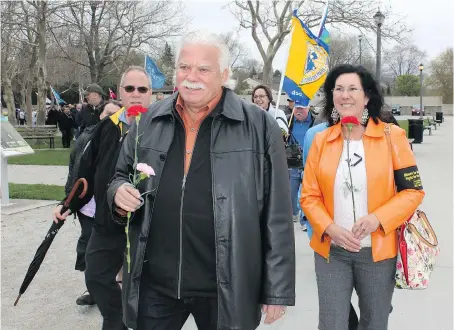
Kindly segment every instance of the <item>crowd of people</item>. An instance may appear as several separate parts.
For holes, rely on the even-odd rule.
[[[402,178],[410,171],[417,172],[415,160],[403,130],[395,125],[388,126],[389,118],[382,113],[383,98],[372,75],[360,66],[340,65],[330,71],[324,85],[325,107],[318,116],[307,106],[290,99],[285,109],[275,108],[270,88],[261,84],[252,91],[252,102],[241,98],[228,88],[230,77],[230,56],[228,48],[216,35],[194,31],[184,37],[177,53],[175,94],[151,103],[151,79],[142,67],[130,67],[123,74],[119,83],[121,104],[112,101],[104,102],[99,86],[93,85],[88,89],[87,104],[79,110],[79,136],[72,153],[66,190],[67,195],[77,179],[82,177],[88,180],[88,192],[83,200],[75,200],[68,211],[62,214],[62,204],[54,210],[54,221],[63,221],[72,213],[77,214],[82,228],[77,247],[76,270],[84,271],[87,290],[76,302],[82,305],[97,305],[103,317],[103,329],[181,329],[191,313],[200,330],[226,329],[256,330],[261,321],[270,324],[283,317],[288,306],[294,306],[296,279],[294,221],[307,232],[313,249],[319,301],[319,329],[328,330],[360,329],[365,330],[387,329],[393,292],[397,250],[396,229],[414,212],[424,195],[422,187]],[[134,187],[130,179],[139,161],[152,167],[154,175]],[[302,155],[302,166],[289,167],[286,147],[296,143]],[[138,124],[128,111],[132,105],[146,108]],[[350,302],[353,289],[358,293],[360,312],[359,320]],[[126,238],[125,227],[129,222],[128,237],[130,241],[130,260],[125,258]],[[350,130],[342,119],[354,116],[359,123]],[[388,127],[390,132],[390,150],[385,133]],[[67,118],[72,117],[70,109],[63,112]]]

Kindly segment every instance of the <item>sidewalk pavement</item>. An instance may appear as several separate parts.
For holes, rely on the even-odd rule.
[[[101,329],[101,317],[96,307],[80,307],[75,304],[75,300],[85,289],[82,273],[74,271],[76,241],[80,230],[79,225],[71,220],[62,227],[36,277],[15,308],[13,304],[28,266],[37,248],[50,225],[52,207],[43,207],[35,210],[8,216],[3,216],[1,220],[2,234],[2,313],[1,328],[7,330],[41,329],[70,330]],[[423,144],[414,144],[414,150],[421,174],[426,195],[422,208],[427,214],[438,236],[441,252],[437,260],[437,266],[428,289],[421,291],[409,291],[395,290],[393,302],[394,310],[391,315],[389,329],[453,330],[453,271],[453,185],[453,117],[446,117],[445,121],[438,130],[432,132],[432,137],[425,133]],[[308,245],[307,234],[303,232],[295,225],[297,272],[297,294],[296,307],[289,308],[285,318],[270,326],[260,325],[259,329],[289,330],[302,329],[313,330],[317,329],[318,308],[316,285],[313,262],[313,253]],[[194,323],[190,318],[183,330],[196,330]],[[36,178],[53,174],[43,172],[35,173]],[[353,300],[357,305],[357,300],[355,296]]]
[[[34,165],[13,165],[9,164],[8,167],[8,178],[9,182],[23,184],[48,184],[64,186],[65,185],[68,173],[68,166],[56,166]]]

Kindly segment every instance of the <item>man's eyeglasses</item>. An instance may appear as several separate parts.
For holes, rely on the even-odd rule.
[[[335,94],[341,95],[344,94],[345,91],[347,91],[349,95],[352,95],[364,90],[354,87],[350,87],[346,89],[345,89],[342,87],[337,87],[331,90]]]
[[[138,92],[142,94],[148,93],[149,89],[150,88],[143,86],[136,87],[131,85],[126,85],[128,86],[122,86],[122,87],[127,93],[131,93],[135,91],[137,89]]]

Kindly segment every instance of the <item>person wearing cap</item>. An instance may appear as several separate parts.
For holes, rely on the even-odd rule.
[[[284,108],[284,112],[288,119],[290,117],[293,111],[295,103],[295,101],[289,98],[287,99],[288,105]]]
[[[305,106],[298,102],[295,102],[292,114],[289,121],[289,133],[294,138],[291,140],[298,144],[302,150],[307,131],[314,125],[314,118],[309,110],[309,106]],[[303,174],[303,168],[289,168],[289,176],[291,189],[292,209],[294,222],[300,221],[301,227],[303,231],[307,230],[306,224],[307,220],[299,206],[299,192],[301,185]]]
[[[99,122],[100,111],[99,110],[102,105],[104,93],[100,86],[96,84],[90,84],[87,88],[85,93],[88,104],[84,105],[77,115],[76,119],[76,123],[79,127],[79,134],[82,134],[83,130],[87,127],[95,125]]]

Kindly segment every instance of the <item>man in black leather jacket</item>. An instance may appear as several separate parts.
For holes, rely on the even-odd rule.
[[[295,304],[295,252],[289,183],[284,145],[278,124],[271,116],[253,104],[241,99],[230,89],[223,87],[229,80],[229,49],[215,35],[192,33],[185,37],[178,59],[176,77],[178,93],[150,106],[148,112],[143,114],[138,127],[134,124],[124,143],[117,162],[116,173],[107,191],[107,199],[117,222],[125,223],[125,212],[136,211],[130,223],[129,233],[131,244],[131,269],[130,274],[125,260],[123,283],[123,316],[126,327],[136,329],[181,329],[191,313],[200,330],[228,329],[253,330],[260,324],[261,311],[266,314],[265,323],[269,324],[283,316],[287,307]],[[135,150],[138,156],[138,163],[146,163],[154,169],[155,175],[142,181],[136,190],[128,181],[134,165]],[[146,196],[144,205],[140,207],[140,193],[149,192]],[[140,136],[137,149],[135,139],[137,128]]]

